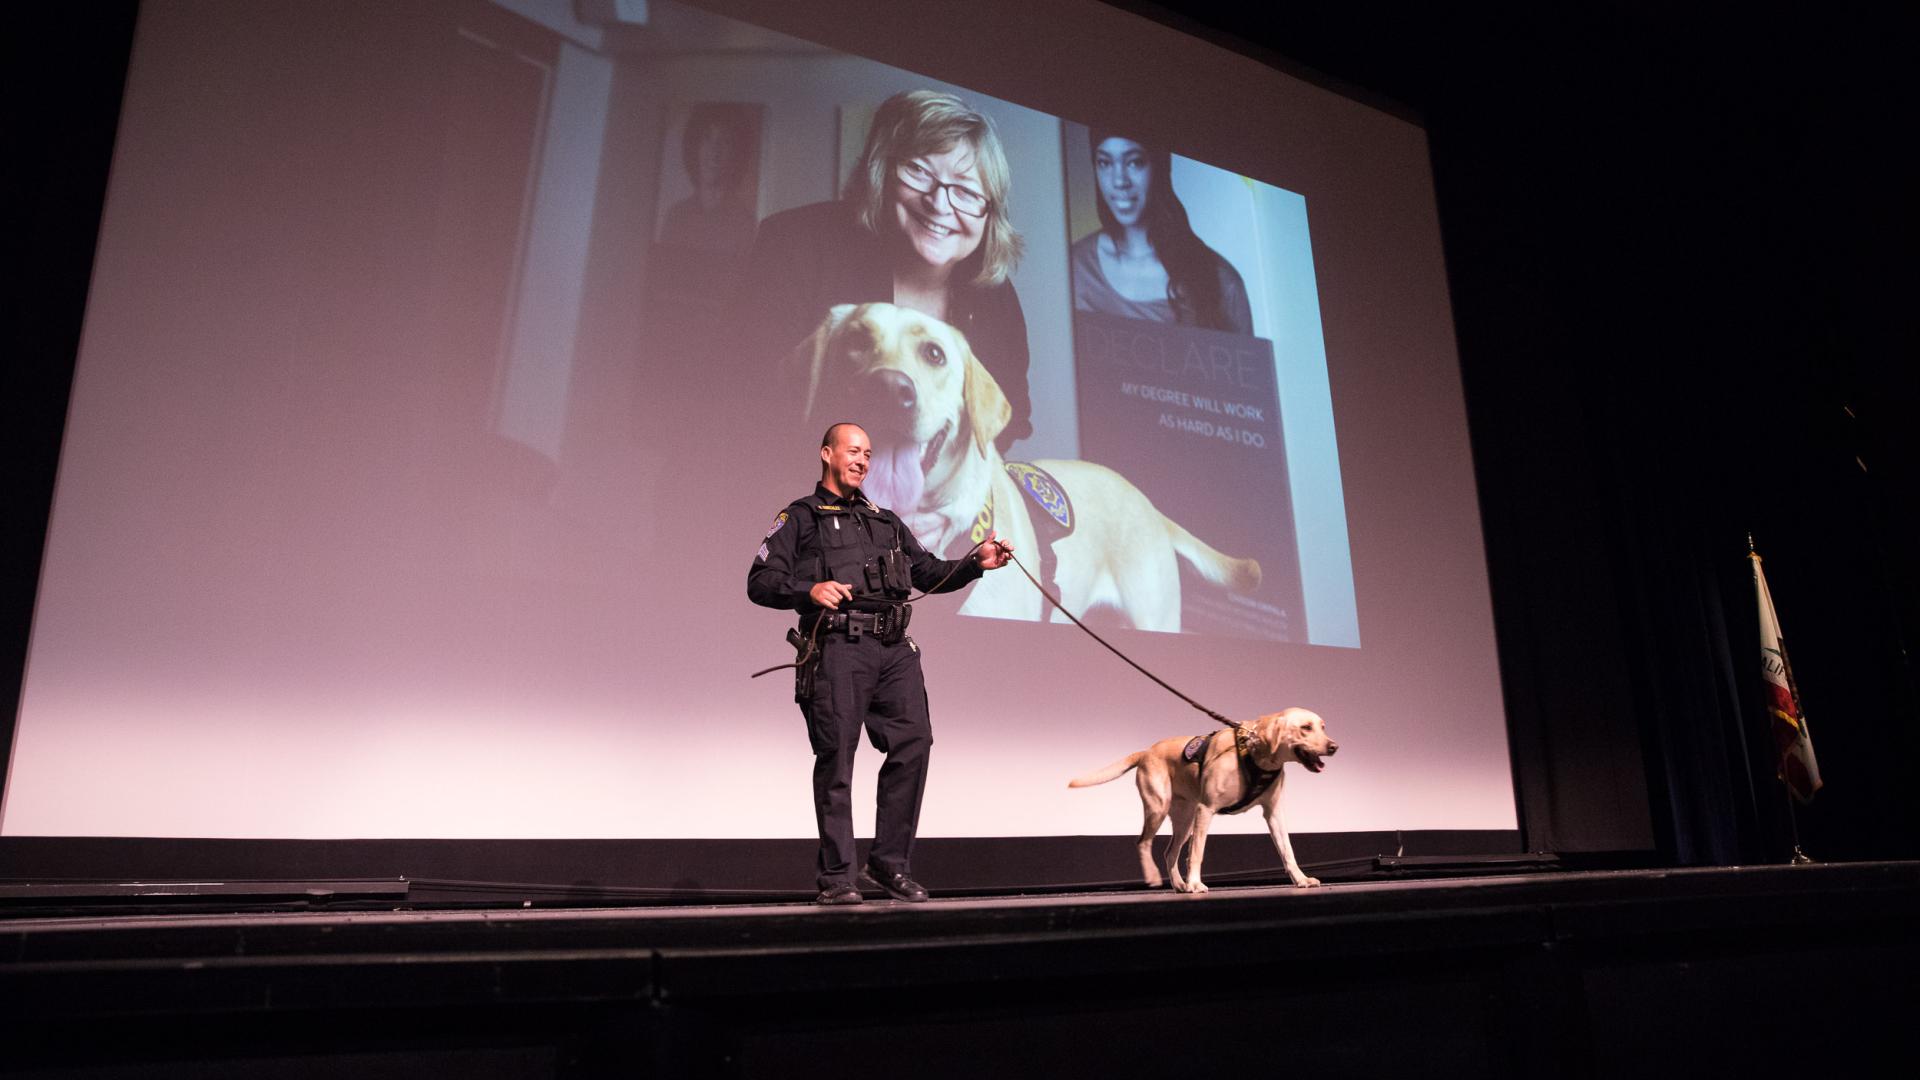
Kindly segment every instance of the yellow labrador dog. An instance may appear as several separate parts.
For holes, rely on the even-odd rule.
[[[1019,552],[1036,552],[1036,534],[1027,497],[1010,475],[994,441],[1011,417],[1010,403],[957,329],[919,312],[885,303],[837,306],[791,358],[806,386],[807,417],[818,421],[856,419],[867,429],[875,450],[863,488],[874,501],[895,511],[929,550],[951,554],[958,540],[971,537],[977,522],[986,521]],[[1158,511],[1142,492],[1115,471],[1086,461],[1047,460],[1034,463],[1071,494],[1073,531],[1052,544],[1059,597],[1068,610],[1117,609],[1135,628],[1177,632],[1182,624],[1178,560],[1187,560],[1207,581],[1248,593],[1261,581],[1258,561],[1225,556]],[[1048,615],[1043,598],[1018,575],[990,575],[975,584],[960,610],[965,614],[1038,621]]]
[[[1171,814],[1174,830],[1167,856],[1167,877],[1175,891],[1201,893],[1208,891],[1201,877],[1207,830],[1215,813],[1234,813],[1256,804],[1264,812],[1272,839],[1295,887],[1318,886],[1319,880],[1304,875],[1294,855],[1279,807],[1286,763],[1296,763],[1317,774],[1338,749],[1318,714],[1302,708],[1289,708],[1245,724],[1240,729],[1224,729],[1207,737],[1165,739],[1068,783],[1075,788],[1104,784],[1134,769],[1145,818],[1137,849],[1146,885],[1157,888],[1163,881],[1150,847],[1160,826]],[[1183,878],[1180,868],[1180,851],[1190,846],[1189,871]],[[1204,739],[1189,755],[1189,744]]]

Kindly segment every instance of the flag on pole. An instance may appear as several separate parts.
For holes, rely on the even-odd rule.
[[[1777,774],[1797,800],[1807,803],[1822,785],[1806,719],[1802,711],[1776,614],[1758,555],[1750,551],[1758,600],[1762,669],[1778,760]]]

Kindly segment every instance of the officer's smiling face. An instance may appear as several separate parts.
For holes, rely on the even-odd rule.
[[[844,496],[860,487],[866,476],[872,455],[872,448],[867,433],[857,425],[845,424],[836,429],[832,446],[821,448],[821,456],[825,467],[823,482],[833,494]]]

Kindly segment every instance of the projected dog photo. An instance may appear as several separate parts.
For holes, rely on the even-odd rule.
[[[1215,588],[1243,593],[1257,591],[1262,574],[1259,562],[1222,553],[1161,512],[1127,478],[1099,464],[1069,459],[1008,464],[994,443],[1011,411],[1005,395],[958,330],[929,316],[887,303],[837,306],[791,358],[805,380],[807,414],[816,427],[841,414],[861,416],[875,448],[864,489],[870,497],[898,513],[924,545],[949,554],[965,550],[992,530],[1035,558],[1063,604],[1076,614],[1111,609],[1137,629],[1177,632],[1183,627],[1179,563],[1184,562]],[[1049,614],[1044,599],[1022,577],[1001,573],[974,584],[961,613],[1038,622]]]

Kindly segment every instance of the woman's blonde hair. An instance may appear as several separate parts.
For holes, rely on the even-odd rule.
[[[943,152],[963,143],[972,150],[989,204],[980,248],[961,265],[965,268],[977,264],[972,283],[984,286],[1005,282],[1022,256],[1024,241],[1006,213],[1011,181],[1007,160],[991,121],[954,95],[938,91],[918,90],[895,94],[884,101],[875,112],[860,159],[849,176],[844,197],[856,205],[860,222],[877,236],[888,226],[887,194],[897,162]]]

